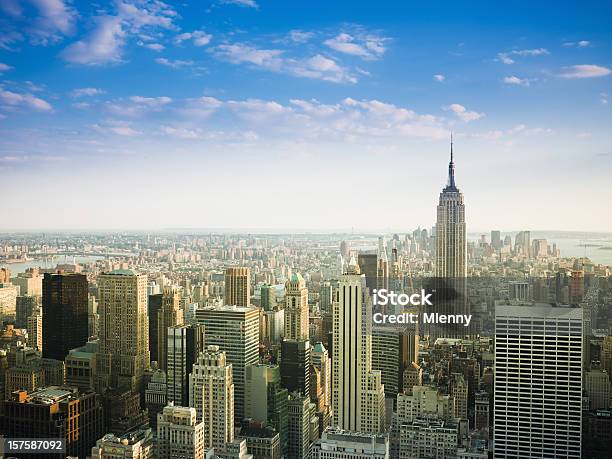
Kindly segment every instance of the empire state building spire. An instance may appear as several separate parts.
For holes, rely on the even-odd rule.
[[[448,168],[448,180],[447,185],[444,191],[458,191],[458,190],[455,184],[454,165],[453,142],[452,132],[451,134],[450,149],[450,160]]]
[[[451,135],[450,152],[451,156],[448,168],[448,182],[440,194],[437,210],[436,235],[436,276],[443,278],[464,278],[466,273],[466,237],[464,196],[455,185],[453,141]]]

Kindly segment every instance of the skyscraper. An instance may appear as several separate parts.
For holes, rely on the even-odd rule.
[[[464,196],[455,185],[455,167],[453,153],[453,144],[451,138],[451,157],[448,168],[448,181],[446,186],[440,194],[437,208],[435,273],[436,277],[449,279],[464,278],[466,274],[466,230]]]
[[[245,369],[247,365],[257,363],[259,359],[259,309],[252,307],[216,306],[197,309],[196,314],[198,322],[204,325],[207,345],[215,345],[225,352],[228,363],[232,363],[234,390],[234,398],[235,406],[234,411],[237,424],[243,420],[244,411]]]
[[[226,443],[234,441],[234,385],[232,379],[232,364],[227,362],[225,352],[219,350],[219,346],[210,345],[205,352],[200,353],[192,371],[189,384],[190,396],[190,406],[195,408],[198,421],[204,421],[204,447],[224,448]]]
[[[296,340],[307,340],[309,337],[309,323],[308,292],[303,277],[298,273],[294,273],[286,283],[285,306],[285,320],[284,335],[285,339]]]
[[[150,363],[148,335],[147,298],[146,294],[147,276],[133,271],[120,269],[98,276],[98,283],[100,325],[99,350],[96,358],[97,374],[97,391],[101,393],[110,387],[139,393],[143,382],[143,375]]]
[[[260,290],[261,302],[261,306],[265,311],[269,311],[273,310],[276,305],[276,294],[275,287],[269,284],[262,285]]]
[[[161,308],[157,312],[157,347],[158,367],[165,371],[167,370],[168,328],[178,325],[184,324],[183,312],[180,308],[179,301],[179,291],[172,287],[167,286],[163,288]],[[181,404],[178,400],[177,404]]]
[[[358,253],[358,264],[361,272],[365,277],[367,288],[371,290],[378,288],[378,257],[376,253]]]
[[[494,428],[494,458],[581,458],[582,354],[582,309],[537,304],[533,306],[497,306],[495,312],[495,349]]]
[[[167,390],[167,401],[172,402],[176,405],[185,406],[189,405],[189,376],[200,352],[204,351],[204,326],[197,324],[179,325],[171,326],[166,329],[167,355],[166,364]]]
[[[501,232],[498,230],[492,230],[491,233],[491,244],[492,248],[497,250],[501,248],[502,247]]]
[[[308,340],[283,340],[281,344],[281,360],[280,365],[281,379],[283,387],[287,388],[290,393],[296,391],[306,396],[310,396],[310,368],[312,360],[311,353],[312,349]]]
[[[278,365],[254,364],[246,367],[245,417],[261,423],[267,423],[276,429],[280,436],[281,450],[286,456],[288,447],[288,390],[281,386],[280,370]]]
[[[353,259],[349,265],[348,272],[340,277],[338,291],[338,301],[334,304],[333,347],[333,405],[334,425],[344,430],[376,433],[381,431],[384,421],[384,389],[382,384],[380,371],[373,371],[371,350],[372,344],[371,328],[372,324],[372,306],[370,297],[367,292],[365,276],[360,274],[359,267]]]
[[[162,292],[148,295],[148,313],[149,343],[150,357],[151,361],[159,362],[158,353],[158,311],[162,308],[163,296]]]
[[[42,328],[42,345],[44,357],[60,360],[64,360],[70,350],[84,345],[88,338],[88,287],[87,276],[80,274],[47,274],[43,277],[43,290],[42,303],[43,307]]]
[[[241,267],[230,267],[225,269],[225,296],[224,301],[226,305],[234,306],[247,307],[250,305],[250,272],[249,268]]]

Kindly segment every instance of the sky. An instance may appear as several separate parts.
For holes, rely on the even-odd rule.
[[[0,0],[0,188],[4,197],[0,211],[0,229],[105,229],[222,228],[235,229],[401,231],[433,226],[439,192],[446,182],[450,132],[454,137],[457,185],[465,195],[467,229],[612,231],[612,4],[604,1],[510,2],[401,2],[220,0],[173,2],[120,0],[111,2],[52,0]]]

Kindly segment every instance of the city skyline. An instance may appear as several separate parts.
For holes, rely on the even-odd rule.
[[[1,4],[0,23],[6,32],[0,41],[0,175],[7,191],[20,197],[5,202],[0,230],[64,229],[261,228],[296,230],[373,230],[430,227],[436,221],[432,206],[445,180],[449,132],[454,131],[456,164],[469,209],[466,219],[469,231],[490,229],[492,220],[501,229],[607,231],[612,225],[612,215],[600,210],[598,203],[612,198],[608,181],[612,164],[607,131],[612,116],[608,102],[611,91],[609,5],[573,3],[556,8],[524,3],[511,8],[475,3],[466,8],[449,2],[441,8],[418,5],[395,5],[373,9],[370,5],[337,3],[333,8],[318,8],[312,4],[273,5],[262,1],[223,1],[189,5],[143,1],[121,1],[94,6],[57,2],[16,0]],[[49,191],[63,194],[61,205],[50,205],[42,196]],[[116,200],[129,197],[135,205],[116,206]]]

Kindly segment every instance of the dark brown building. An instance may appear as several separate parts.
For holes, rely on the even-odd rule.
[[[60,360],[64,360],[70,350],[85,345],[88,339],[88,284],[86,276],[81,274],[53,274],[45,273],[43,280],[43,294],[42,298],[43,312],[43,330],[42,334],[43,348],[43,357]]]
[[[98,395],[92,391],[80,392],[75,388],[55,386],[50,386],[28,394],[25,390],[14,392],[11,399],[0,403],[0,434],[7,438],[63,438],[66,442],[66,453],[57,455],[43,454],[28,454],[29,459],[67,456],[84,457],[90,454],[91,449],[103,434],[103,421],[102,408]]]

